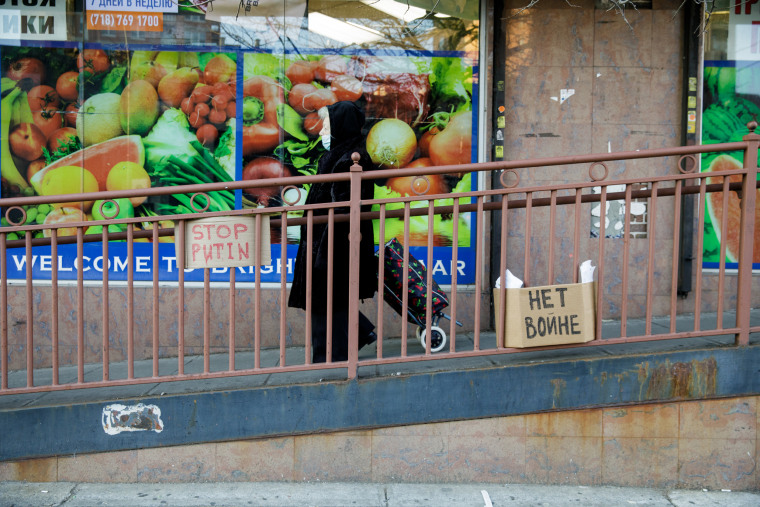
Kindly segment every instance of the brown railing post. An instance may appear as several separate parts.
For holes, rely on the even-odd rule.
[[[743,179],[742,188],[740,238],[740,247],[738,267],[737,320],[736,324],[739,331],[735,337],[736,345],[748,345],[749,339],[753,254],[755,227],[756,185],[758,170],[758,158],[757,154],[760,147],[760,135],[755,133],[758,123],[753,121],[748,124],[749,134],[742,138],[748,143],[744,153],[744,168],[747,172]]]
[[[357,374],[358,352],[358,340],[359,320],[358,316],[359,292],[359,278],[360,274],[359,263],[359,244],[361,240],[360,226],[361,212],[361,176],[362,168],[359,164],[360,155],[355,152],[351,156],[354,163],[350,169],[350,206],[349,239],[349,273],[348,314],[348,379],[354,379]]]

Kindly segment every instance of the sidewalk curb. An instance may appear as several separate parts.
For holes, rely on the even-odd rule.
[[[258,506],[263,507],[318,506],[367,506],[390,507],[421,506],[463,506],[486,507],[509,505],[589,506],[632,505],[675,507],[723,506],[730,507],[754,507],[760,504],[760,492],[746,492],[690,490],[666,490],[604,486],[593,487],[516,484],[393,484],[371,483],[323,483],[317,482],[295,483],[175,483],[167,484],[145,483],[128,483],[124,484],[0,482],[0,507],[49,506],[77,507],[138,505],[144,507]]]

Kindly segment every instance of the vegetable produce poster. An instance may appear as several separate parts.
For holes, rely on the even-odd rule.
[[[70,44],[66,47],[1,47],[2,108],[1,117],[2,197],[80,193],[271,178],[273,187],[212,192],[193,201],[183,193],[154,197],[30,206],[12,220],[24,219],[26,224],[46,224],[191,213],[195,207],[222,212],[240,208],[281,206],[304,201],[308,188],[292,189],[284,199],[275,180],[286,175],[314,174],[323,152],[314,115],[319,107],[340,100],[354,100],[367,113],[367,148],[381,167],[407,167],[467,163],[474,161],[473,60],[462,54],[426,57],[357,55],[278,56],[264,53],[113,49]],[[459,245],[452,245],[453,225],[450,218],[434,220],[435,273],[440,284],[450,279],[452,248],[458,248],[460,284],[474,281],[474,248],[470,242],[471,216],[463,213],[459,225]],[[375,196],[382,197],[472,190],[474,185],[469,174],[376,180]],[[99,279],[104,264],[100,242],[84,243],[84,266],[77,267],[75,245],[59,245],[59,277],[75,279],[79,267],[87,279]],[[282,266],[292,271],[298,240],[298,227],[287,230],[287,252],[280,254],[281,231],[272,228],[272,264],[261,269],[262,282],[279,283]],[[161,237],[158,262],[161,281],[178,279],[172,237]],[[110,280],[127,279],[126,244],[113,241],[109,248]],[[152,280],[152,245],[135,243],[134,279]],[[413,219],[411,232],[412,255],[426,259],[427,220]],[[32,267],[37,278],[49,278],[52,264],[48,248],[36,247]],[[22,250],[7,257],[10,279],[26,276]],[[398,220],[388,219],[385,236],[404,236]],[[254,269],[238,269],[237,282],[254,281]],[[210,272],[213,281],[229,280],[228,270],[220,268]],[[186,273],[187,281],[203,280],[201,269]],[[137,229],[152,229],[154,222],[138,222]],[[75,235],[75,228],[61,228],[58,235]],[[101,234],[101,226],[92,225],[84,233]],[[158,227],[172,227],[172,221],[161,221]],[[117,233],[124,226],[110,225],[109,230]],[[452,199],[441,199],[435,204],[452,204]]]
[[[322,107],[341,101],[354,101],[365,113],[366,150],[381,171],[374,185],[376,199],[470,191],[474,185],[469,173],[388,178],[382,178],[382,169],[464,164],[474,161],[473,72],[475,60],[464,54],[411,56],[403,52],[382,53],[368,52],[351,55],[309,55],[302,53],[283,55],[247,53],[244,58],[243,122],[242,147],[243,180],[294,175],[316,175],[319,160],[324,151],[319,134],[323,124],[316,112]],[[463,284],[474,281],[474,249],[470,242],[471,214],[463,214],[459,220],[459,245],[452,245],[454,225],[451,218],[436,216],[433,225],[433,243],[435,259],[440,283],[450,280],[451,248],[459,248],[458,257],[466,267],[458,278]],[[279,187],[249,189],[244,203],[268,206],[305,201],[308,189],[288,189],[283,200]],[[410,226],[410,245],[414,256],[425,259],[428,236],[428,217],[413,217]],[[386,219],[385,240],[404,237],[403,219]],[[298,244],[299,227],[287,230],[288,243]],[[284,143],[277,135],[277,121],[286,134]],[[452,205],[454,199],[435,200],[435,205]],[[412,207],[428,207],[428,200],[419,200]],[[386,209],[402,209],[404,204],[398,203]],[[283,82],[286,93],[282,95]]]
[[[705,61],[702,124],[702,144],[709,144],[741,141],[748,132],[747,123],[760,119],[760,61]],[[720,268],[720,254],[722,241],[726,243],[726,267],[736,270],[739,250],[739,229],[741,201],[736,192],[730,192],[728,203],[727,231],[722,230],[723,198],[722,191],[706,195],[703,253],[703,268]],[[702,154],[701,171],[706,172],[741,169],[743,162],[743,152]],[[756,245],[760,234],[760,223],[756,223],[756,244],[753,257],[753,269],[760,269],[760,248]],[[708,178],[708,184],[722,183],[722,178]],[[740,175],[730,177],[732,181],[740,181]]]
[[[2,87],[0,134],[2,165],[2,196],[41,196],[87,192],[126,190],[194,184],[234,181],[237,175],[236,128],[237,105],[235,83],[237,76],[237,53],[105,49],[71,44],[66,47],[2,47],[0,71]],[[12,221],[24,219],[26,224],[57,224],[114,218],[134,218],[191,213],[193,208],[227,212],[240,206],[233,191],[217,191],[191,201],[189,195],[178,193],[165,196],[29,206]],[[76,256],[75,246],[60,245],[63,270]],[[101,243],[87,243],[85,247],[86,262],[100,256]],[[149,258],[153,246],[136,244],[135,255]],[[112,259],[112,270],[117,279],[122,257]],[[101,234],[103,226],[93,225],[84,234]],[[137,222],[137,229],[152,229],[154,222]],[[76,235],[75,228],[61,228],[58,235]],[[110,232],[122,232],[124,225],[108,225]],[[158,227],[172,227],[172,221],[157,222]],[[40,262],[44,264],[44,249],[38,248]],[[40,229],[33,236],[41,237],[48,233]],[[91,265],[92,278],[96,278],[97,267]],[[117,253],[124,244],[113,243]]]

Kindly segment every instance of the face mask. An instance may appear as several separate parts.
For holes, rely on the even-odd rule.
[[[328,133],[328,135],[325,135],[321,136],[321,141],[324,148],[329,151],[330,149],[330,145],[331,137]]]

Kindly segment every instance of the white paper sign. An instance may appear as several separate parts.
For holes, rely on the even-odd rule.
[[[727,59],[734,60],[755,61],[760,60],[760,2],[741,0],[732,0],[732,5],[729,9],[729,21]]]
[[[296,0],[285,2],[281,0],[214,0],[211,8],[207,10],[206,17],[207,20],[221,22],[234,22],[235,19],[250,17],[271,17],[282,18],[291,17],[300,18],[305,17],[307,13],[306,6],[306,1]],[[221,17],[225,17],[224,21]]]
[[[38,40],[47,41],[65,41],[68,37],[67,31],[66,8],[66,0],[25,0],[22,4],[21,0],[5,0],[0,9],[0,44],[11,45],[18,45],[20,41]]]
[[[112,11],[123,12],[178,13],[178,4],[172,0],[85,0],[86,11]]]

